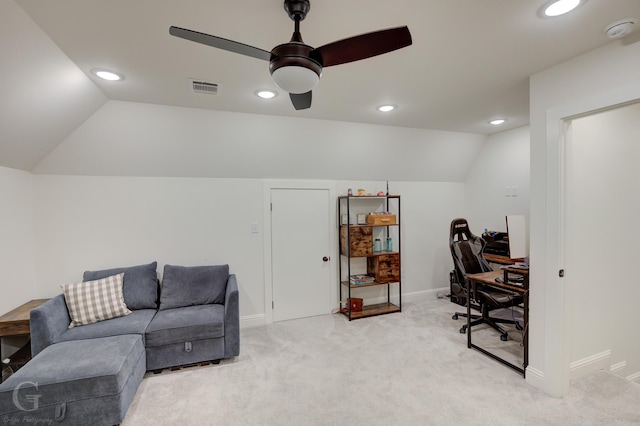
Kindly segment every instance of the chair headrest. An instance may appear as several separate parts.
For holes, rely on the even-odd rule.
[[[456,241],[466,240],[470,240],[476,236],[470,231],[468,223],[466,219],[462,218],[457,218],[452,221],[450,227],[450,241],[458,240]]]

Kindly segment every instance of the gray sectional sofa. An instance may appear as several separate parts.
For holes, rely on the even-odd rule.
[[[228,265],[189,267],[165,265],[161,290],[158,283],[155,261],[147,265],[84,272],[83,281],[88,282],[124,273],[122,288],[124,303],[131,312],[123,316],[69,328],[71,319],[65,295],[60,294],[31,312],[31,342],[33,359],[0,385],[0,418],[15,424],[32,424],[36,422],[71,425],[112,425],[121,423],[146,371],[158,371],[166,368],[219,360],[239,355],[239,307],[237,282],[234,274],[230,274]]]

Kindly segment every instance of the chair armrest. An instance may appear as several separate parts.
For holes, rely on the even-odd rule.
[[[58,295],[31,311],[30,316],[30,327],[32,356],[36,356],[40,352],[48,346],[56,342],[62,333],[67,330],[70,322],[70,318],[63,293]]]
[[[225,348],[225,358],[239,355],[239,348],[240,342],[239,331],[239,295],[236,274],[230,274],[227,283],[224,306],[225,306],[224,330]]]

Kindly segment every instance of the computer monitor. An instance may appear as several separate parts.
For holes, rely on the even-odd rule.
[[[512,259],[521,259],[529,256],[529,236],[526,216],[522,215],[507,215],[506,220],[509,248],[509,257]]]

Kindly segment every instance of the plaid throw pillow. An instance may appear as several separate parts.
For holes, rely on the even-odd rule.
[[[123,292],[123,282],[124,272],[116,275],[97,280],[71,284],[61,286],[69,312],[71,319],[68,329],[81,325],[85,325],[105,320],[130,314],[131,312],[124,303]]]

